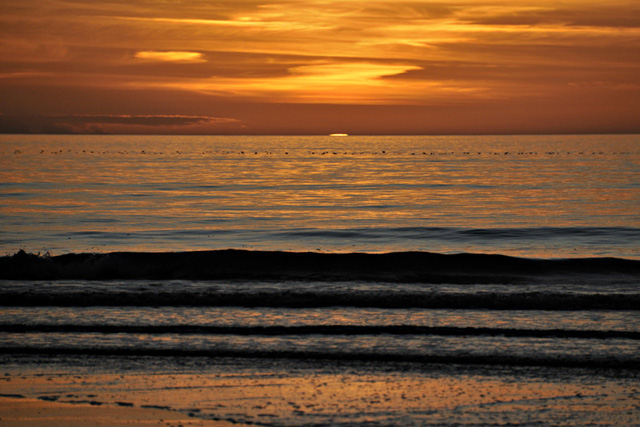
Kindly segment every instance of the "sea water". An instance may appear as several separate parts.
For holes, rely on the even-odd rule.
[[[640,135],[430,137],[422,136],[338,136],[56,136],[4,135],[0,137],[0,252],[10,254],[20,250],[45,253],[131,251],[181,251],[236,248],[297,251],[380,252],[416,250],[444,253],[493,253],[531,257],[564,257],[607,256],[640,259]]]
[[[637,424],[640,355],[640,135],[431,137],[207,136],[4,136],[0,137],[0,249],[5,253],[0,290],[0,357],[9,374],[46,365],[70,374],[90,367],[110,374],[131,371],[140,374],[210,372],[232,390],[242,390],[237,377],[257,384],[269,377],[289,385],[262,384],[260,395],[233,394],[233,402],[215,397],[194,401],[172,391],[174,387],[145,385],[166,407],[198,417],[264,425],[406,425],[559,424]],[[480,394],[477,405],[457,407],[455,395],[439,401],[437,396],[413,395],[422,387],[436,387],[454,378],[462,384],[519,383],[514,396],[534,383],[581,386],[576,396],[494,401]],[[368,378],[356,394],[392,383],[366,402],[350,400],[347,383],[358,384],[358,378]],[[99,397],[103,403],[116,404],[124,386]],[[343,397],[323,401],[317,394],[326,388]],[[49,398],[44,386],[31,397]],[[182,389],[200,390],[193,380]]]

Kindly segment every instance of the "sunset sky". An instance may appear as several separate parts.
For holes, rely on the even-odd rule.
[[[98,0],[0,0],[0,133],[323,134],[335,132],[358,134],[640,133],[640,2],[636,0],[454,0],[450,1],[332,0],[236,0],[232,1]]]

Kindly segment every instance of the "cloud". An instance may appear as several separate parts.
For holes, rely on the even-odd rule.
[[[583,6],[576,5],[572,8],[565,4],[558,7],[552,7],[543,3],[541,7],[530,7],[496,10],[488,14],[469,14],[464,18],[469,23],[485,25],[534,26],[561,25],[565,30],[592,27],[626,28],[631,29],[640,27],[640,7],[635,3],[618,4],[607,2],[589,4],[585,2]]]
[[[150,126],[182,125],[186,125],[208,123],[220,123],[237,122],[236,119],[231,118],[204,116],[180,115],[82,115],[79,114],[75,115],[69,115],[53,116],[61,119],[104,123],[121,124],[134,124]]]
[[[532,113],[548,104],[577,105],[586,111],[599,111],[605,106],[638,106],[640,35],[640,9],[637,0],[539,0],[486,1],[454,0],[278,0],[240,0],[227,2],[146,0],[137,2],[122,0],[24,0],[7,6],[0,15],[0,94],[0,110],[13,117],[28,112],[36,123],[76,131],[92,126],[109,133],[130,125],[140,132],[174,129],[191,131],[243,125],[239,122],[199,119],[198,114],[239,117],[246,103],[253,105],[248,110],[272,109],[278,104],[354,105],[467,106],[490,100],[531,106]],[[83,116],[70,113],[173,112],[176,116]],[[54,117],[58,111],[72,115]],[[605,105],[597,99],[612,99]]]
[[[290,67],[286,75],[266,77],[226,77],[195,80],[191,79],[169,83],[166,87],[225,96],[258,99],[264,102],[305,102],[347,104],[360,103],[382,103],[409,102],[427,86],[432,90],[437,84],[433,82],[418,82],[414,80],[403,81],[401,75],[421,67],[408,64],[392,64],[381,62],[364,62],[316,61],[318,62]],[[397,80],[384,80],[390,76],[397,76]],[[146,85],[155,86],[156,82],[151,82]]]
[[[138,133],[143,134],[182,133],[186,134],[195,133],[216,133],[216,131],[242,127],[241,121],[233,118],[204,116],[176,115],[86,115],[82,114],[60,115],[12,115],[0,114],[0,133],[51,133],[55,134],[64,133]]]
[[[312,22],[296,22],[289,20],[275,20],[273,15],[257,15],[253,16],[243,16],[231,19],[208,19],[186,18],[138,17],[116,17],[119,19],[130,21],[138,21],[151,23],[170,24],[182,26],[204,26],[227,27],[240,28],[246,30],[257,29],[255,30],[271,31],[302,30],[306,31],[313,30],[325,30],[333,28],[331,25],[319,25]]]
[[[201,53],[197,52],[179,51],[140,51],[135,54],[136,58],[144,60],[171,62],[185,62],[189,63],[206,62],[203,58]]]

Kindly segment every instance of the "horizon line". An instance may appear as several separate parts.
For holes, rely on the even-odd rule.
[[[0,136],[34,135],[51,136],[63,135],[70,136],[326,136],[328,137],[336,134],[328,133],[76,133],[74,132],[44,133],[35,132],[7,133],[0,132]],[[531,132],[515,133],[511,132],[481,133],[349,133],[339,134],[347,137],[360,136],[534,136],[559,135],[640,135],[640,130],[633,132],[546,132],[535,133]]]

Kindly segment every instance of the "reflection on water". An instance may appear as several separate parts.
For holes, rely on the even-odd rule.
[[[581,331],[640,331],[640,313],[625,311],[583,311],[493,310],[439,309],[391,309],[340,307],[291,309],[287,308],[205,307],[106,307],[1,307],[0,318],[4,324],[66,325],[159,326],[178,326],[259,327],[286,326],[290,327],[317,326],[397,326],[502,328],[507,329],[550,330],[559,329]]]
[[[271,361],[216,359],[183,359],[179,362],[156,358],[128,359],[74,358],[71,370],[66,360],[51,358],[30,363],[28,357],[19,365],[3,360],[6,378],[2,392],[61,402],[90,402],[108,407],[162,408],[185,415],[190,423],[205,419],[224,420],[239,424],[286,426],[313,425],[554,425],[581,426],[586,424],[601,425],[637,425],[638,378],[636,374],[607,376],[605,372],[556,369],[458,367],[454,370],[433,366],[386,365],[366,364]]]
[[[618,236],[574,239],[545,237],[545,244],[525,236],[502,242],[465,239],[430,238],[428,232],[414,239],[396,230],[441,228],[447,230],[472,229],[611,228],[638,229],[640,159],[637,136],[453,137],[192,137],[94,136],[2,136],[0,140],[0,210],[4,230],[0,250],[14,252],[21,247],[35,251],[186,250],[237,247],[262,249],[364,251],[411,250],[493,252],[534,256],[601,255],[638,257],[636,245]],[[323,232],[355,229],[361,232],[348,237]],[[388,231],[387,235],[374,234],[376,230]]]

